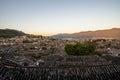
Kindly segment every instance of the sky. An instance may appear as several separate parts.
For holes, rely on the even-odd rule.
[[[25,33],[43,35],[51,35],[61,33],[72,33],[84,31],[88,31],[105,29],[116,28],[120,28],[120,0],[0,0],[0,29],[7,29],[5,28],[12,29],[16,29],[25,32]]]

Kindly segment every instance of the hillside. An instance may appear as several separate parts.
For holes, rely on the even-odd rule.
[[[11,38],[12,37],[25,35],[25,33],[21,31],[10,29],[0,29],[0,37],[7,38]]]
[[[87,31],[81,32],[70,34],[59,34],[51,36],[53,38],[74,38],[79,39],[90,38],[94,39],[92,38],[109,38],[116,39],[120,39],[120,28],[114,28],[110,29],[103,30],[91,31]]]

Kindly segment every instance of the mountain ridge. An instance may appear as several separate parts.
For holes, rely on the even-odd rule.
[[[16,36],[21,36],[26,35],[24,32],[12,29],[0,29],[0,37],[7,38],[15,37]]]
[[[66,34],[59,34],[51,36],[53,38],[69,38],[82,39],[91,38],[89,39],[98,38],[109,38],[116,39],[120,39],[120,28],[113,28],[111,29],[98,30],[94,31],[84,31],[70,34],[64,33]]]

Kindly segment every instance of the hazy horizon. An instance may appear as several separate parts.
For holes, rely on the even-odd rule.
[[[52,35],[60,33],[72,33],[84,31],[90,31],[115,28],[120,28],[120,4],[120,0],[78,0],[0,0],[0,29],[7,29],[5,28],[12,29],[16,29],[30,34],[45,35]]]

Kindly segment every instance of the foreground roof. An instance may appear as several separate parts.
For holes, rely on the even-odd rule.
[[[120,65],[118,64],[110,64],[108,65],[103,65],[87,66],[83,65],[79,66],[60,66],[54,67],[56,66],[48,67],[18,67],[2,66],[0,68],[0,80],[119,80],[120,78]]]

